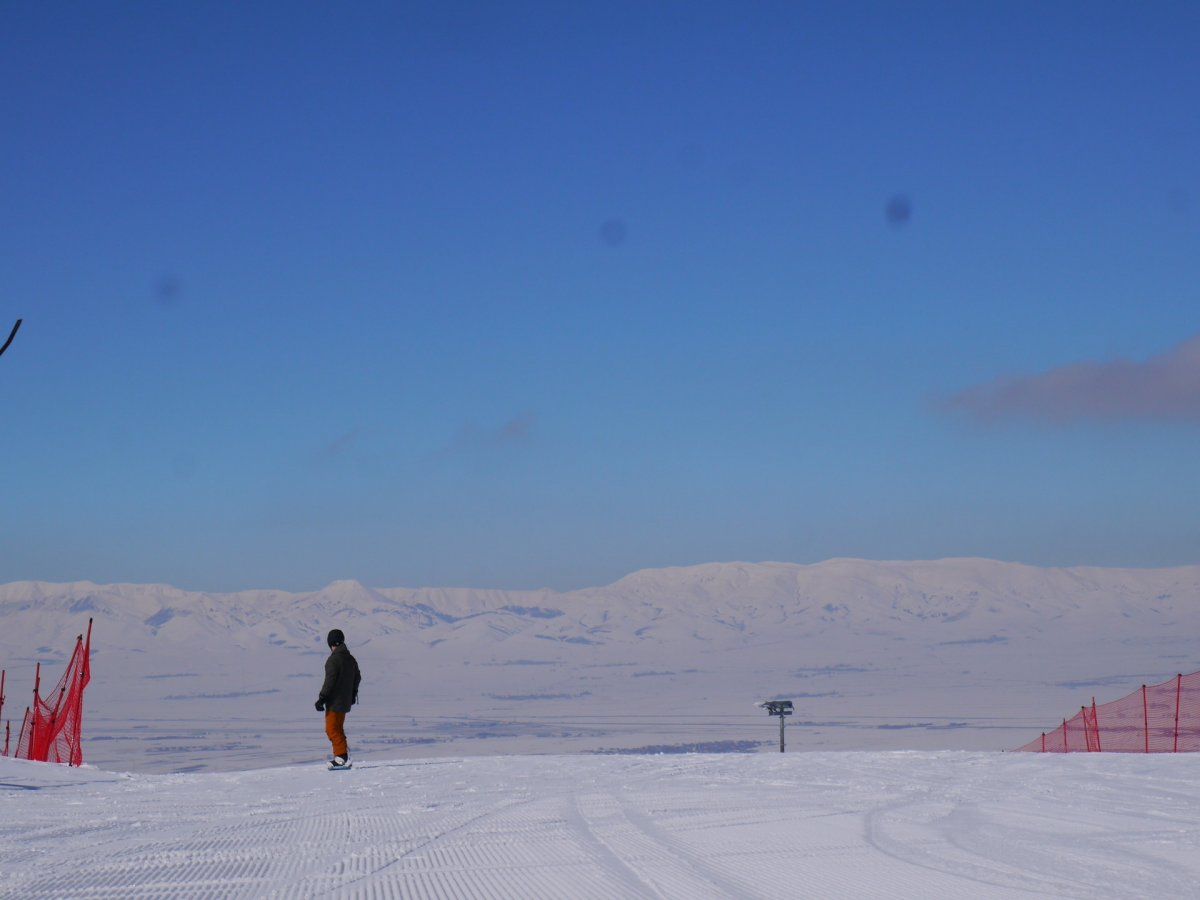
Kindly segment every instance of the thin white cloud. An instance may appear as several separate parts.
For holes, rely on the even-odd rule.
[[[1058,424],[1084,420],[1103,421],[1200,422],[1200,335],[1196,335],[1167,351],[1143,362],[1127,359],[1077,362],[1036,374],[1003,377],[989,383],[969,387],[946,400],[943,407],[983,420],[1028,419]]]

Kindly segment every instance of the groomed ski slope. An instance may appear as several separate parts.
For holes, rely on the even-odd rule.
[[[738,754],[734,755],[602,756],[535,756],[394,761],[359,758],[349,772],[327,772],[320,760],[308,766],[220,774],[134,775],[0,759],[0,896],[17,898],[345,897],[350,898],[609,898],[1027,898],[1032,896],[1089,898],[1194,897],[1200,894],[1200,756],[1054,755],[944,752]]]

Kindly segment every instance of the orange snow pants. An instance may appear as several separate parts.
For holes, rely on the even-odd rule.
[[[325,728],[327,736],[331,742],[333,755],[345,757],[348,752],[347,741],[344,729],[345,712],[338,712],[328,709],[325,712]]]

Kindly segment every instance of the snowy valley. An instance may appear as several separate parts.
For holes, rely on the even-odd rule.
[[[647,750],[773,750],[776,727],[754,704],[771,696],[794,699],[797,713],[788,723],[789,746],[798,750],[908,749],[1001,750],[1022,744],[1096,696],[1101,702],[1198,666],[1193,637],[1200,632],[1200,567],[1158,570],[1044,569],[975,558],[927,562],[829,561],[815,565],[729,563],[636,572],[608,586],[570,592],[376,588],[345,580],[306,595],[266,590],[221,594],[187,592],[169,586],[15,583],[0,586],[0,663],[8,672],[6,717],[19,721],[36,660],[53,679],[91,616],[95,621],[92,674],[85,710],[85,761],[144,773],[242,769],[303,762],[322,756],[325,741],[311,706],[319,685],[327,629],[341,627],[366,676],[360,703],[347,722],[355,753],[390,757]]]

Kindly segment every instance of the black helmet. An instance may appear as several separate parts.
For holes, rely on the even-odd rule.
[[[328,634],[327,639],[327,643],[330,648],[343,644],[345,639],[343,632],[338,629],[333,629]]]

